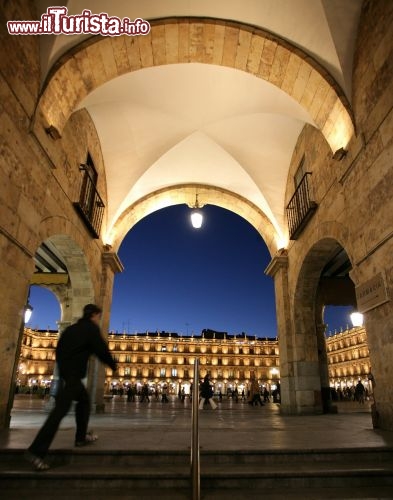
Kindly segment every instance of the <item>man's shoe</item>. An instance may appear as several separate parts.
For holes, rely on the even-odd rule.
[[[51,468],[50,467],[42,458],[33,454],[29,451],[27,451],[25,455],[26,460],[30,463],[35,471],[46,471]]]
[[[75,446],[77,447],[81,447],[89,445],[95,442],[98,438],[99,437],[91,432],[88,432],[86,435],[84,440],[75,440]]]

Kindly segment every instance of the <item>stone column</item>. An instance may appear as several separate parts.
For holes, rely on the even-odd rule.
[[[281,400],[281,412],[287,414],[292,414],[297,413],[294,361],[294,356],[293,333],[292,328],[289,297],[288,274],[288,257],[286,251],[279,251],[273,258],[265,270],[265,274],[274,278],[276,309],[280,360]]]
[[[317,342],[319,365],[320,374],[321,382],[321,388],[322,408],[324,413],[337,413],[337,407],[332,404],[329,376],[328,361],[326,341],[325,335],[326,329],[326,325],[322,323],[316,325]]]
[[[16,373],[19,361],[20,346],[22,341],[24,324],[24,308],[27,300],[30,278],[34,268],[33,256],[26,248],[9,238],[0,234],[0,274],[2,283],[0,289],[0,428],[9,428],[11,410],[13,405]]]
[[[102,257],[102,268],[100,294],[97,303],[103,310],[101,327],[103,335],[106,339],[108,335],[110,316],[110,311],[112,299],[114,276],[117,273],[122,272],[124,268],[117,254],[113,252],[105,251]],[[93,408],[99,413],[103,413],[105,408],[104,401],[105,377],[105,367],[96,359],[90,364],[89,371],[89,379],[88,386]]]

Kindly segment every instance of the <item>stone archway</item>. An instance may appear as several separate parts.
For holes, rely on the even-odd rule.
[[[91,269],[87,260],[87,256],[91,254],[85,249],[85,241],[83,237],[71,223],[67,219],[60,217],[51,217],[42,221],[40,229],[40,235],[43,242],[49,241],[54,245],[61,256],[67,268],[69,279],[67,287],[68,294],[67,298],[69,307],[65,308],[64,305],[65,297],[60,301],[62,308],[62,322],[71,322],[80,317],[84,304],[95,301],[95,293]]]
[[[129,230],[138,222],[146,216],[157,210],[178,204],[185,204],[192,206],[195,202],[195,197],[197,192],[200,204],[204,205],[211,204],[230,210],[243,218],[253,226],[262,237],[272,256],[280,248],[285,247],[285,242],[282,236],[264,213],[249,201],[234,193],[218,187],[194,184],[196,185],[183,185],[166,188],[155,192],[141,199],[136,203],[127,208],[120,216],[109,234],[107,244],[113,247],[113,251],[117,251],[123,239]]]
[[[325,326],[323,322],[323,308],[336,293],[336,306],[341,300],[343,305],[356,305],[355,288],[348,274],[344,281],[334,283],[334,280],[326,282],[323,274],[331,261],[338,255],[342,254],[350,261],[346,248],[336,238],[326,237],[320,239],[309,246],[301,263],[295,286],[291,307],[292,313],[292,353],[295,399],[297,413],[317,413],[322,411],[327,412],[330,407],[330,394],[325,337]],[[341,298],[337,292],[342,291]],[[352,268],[349,261],[348,269]]]
[[[99,86],[110,80],[130,72],[153,66],[182,63],[202,63],[229,67],[247,72],[280,88],[306,109],[316,126],[322,132],[333,151],[346,147],[354,133],[354,126],[349,104],[342,91],[332,77],[316,61],[296,47],[270,33],[255,27],[236,22],[216,19],[192,18],[157,19],[151,22],[151,31],[147,36],[131,37],[93,37],[62,57],[50,73],[37,106],[34,121],[36,127],[41,120],[43,128],[55,131],[54,136],[60,136],[69,117],[83,98]]]

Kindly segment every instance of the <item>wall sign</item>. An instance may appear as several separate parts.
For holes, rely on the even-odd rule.
[[[381,272],[363,284],[356,287],[357,308],[359,312],[363,313],[372,309],[388,301],[389,299],[385,282],[384,276],[382,272]]]

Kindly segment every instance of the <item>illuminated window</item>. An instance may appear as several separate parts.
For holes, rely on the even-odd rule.
[[[126,376],[128,375],[129,377],[130,373],[130,367],[125,367],[124,371],[124,375]]]
[[[166,352],[167,350],[167,349],[166,345],[162,345],[161,350],[162,352]]]
[[[160,371],[160,377],[165,377],[166,375],[166,370],[165,368],[161,368]]]
[[[176,368],[172,368],[171,373],[172,373],[172,377],[177,377],[177,370]]]

